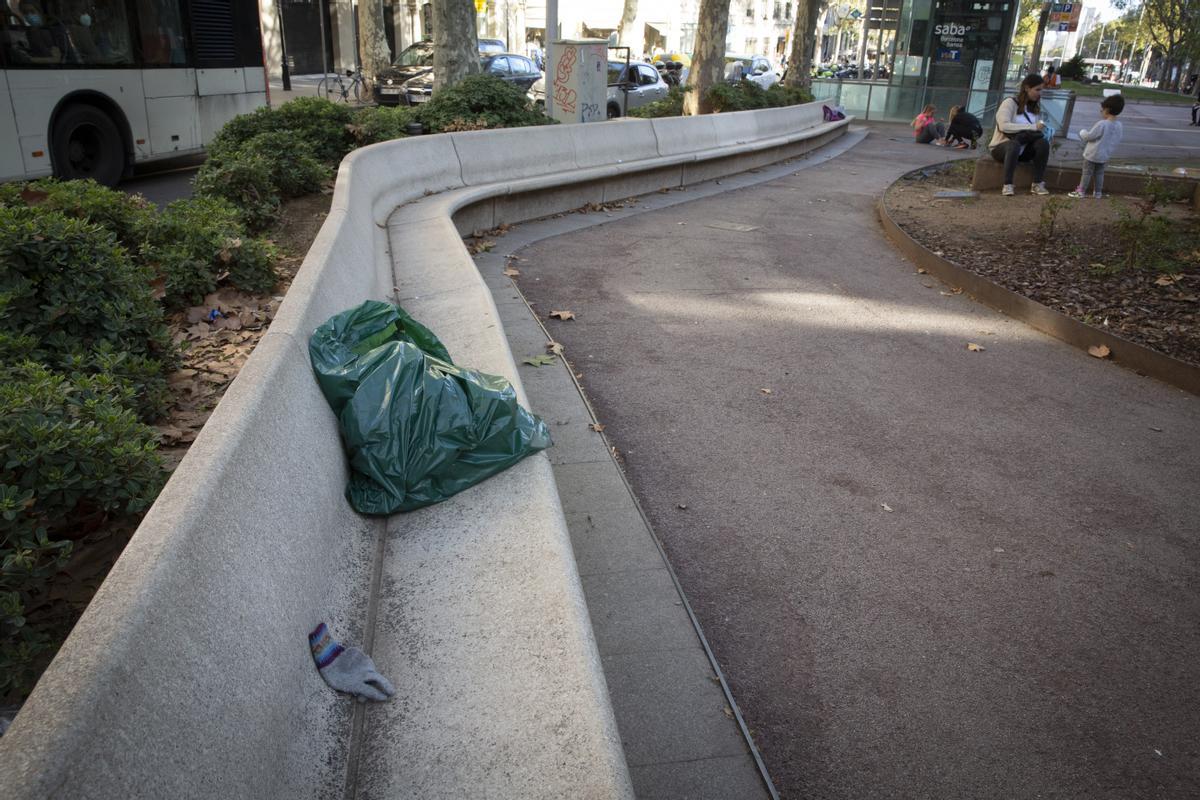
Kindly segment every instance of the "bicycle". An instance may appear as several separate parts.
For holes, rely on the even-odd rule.
[[[359,103],[361,88],[366,84],[360,66],[353,70],[347,70],[344,76],[338,73],[324,77],[317,85],[317,94],[320,98],[332,100],[340,100],[345,103],[349,104],[352,96],[354,103]]]

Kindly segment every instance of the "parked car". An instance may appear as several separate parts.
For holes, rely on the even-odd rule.
[[[666,97],[669,87],[655,66],[644,62],[630,62],[627,69],[624,61],[608,61],[608,84],[606,100],[607,118],[612,119],[625,115],[627,111]],[[529,92],[530,99],[537,105],[545,105],[545,83],[544,78],[535,82]]]
[[[504,53],[507,49],[507,45],[503,40],[497,39],[478,39],[478,48],[481,53],[492,54],[497,54]]]
[[[735,83],[742,79],[749,80],[764,89],[768,88],[779,81],[779,77],[769,59],[759,55],[725,55],[725,80]]]
[[[421,42],[404,49],[393,66],[380,72],[377,77],[378,98],[380,105],[412,105],[428,101],[432,95],[433,81],[433,45],[428,42]],[[481,50],[481,68],[483,73],[494,75],[527,91],[542,74],[530,59],[522,55],[509,53],[486,53]],[[494,42],[500,40],[481,40],[481,48],[485,42]]]

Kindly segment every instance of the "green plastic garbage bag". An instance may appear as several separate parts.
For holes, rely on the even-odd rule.
[[[438,338],[395,305],[369,300],[328,320],[309,338],[310,357],[319,386],[336,415],[352,473],[345,493],[353,507],[361,513],[379,515],[411,510],[444,500],[552,444],[545,422],[518,405],[515,392],[508,380],[454,365]]]

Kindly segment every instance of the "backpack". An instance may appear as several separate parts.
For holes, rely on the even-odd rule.
[[[844,107],[840,106],[833,106],[823,105],[823,117],[825,122],[839,121],[845,119]]]

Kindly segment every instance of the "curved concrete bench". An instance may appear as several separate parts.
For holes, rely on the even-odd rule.
[[[360,517],[343,500],[347,469],[334,419],[312,378],[306,349],[309,333],[331,315],[369,298],[395,298],[440,336],[457,362],[509,377],[527,404],[492,301],[455,228],[486,227],[735,172],[811,150],[843,133],[848,121],[824,125],[819,103],[790,108],[706,117],[441,135],[395,141],[354,151],[342,164],[330,213],[276,318],[0,744],[0,777],[9,798],[197,797],[324,798],[332,796],[618,798],[632,795],[549,461],[542,453],[442,504],[385,520]],[[363,645],[398,688],[387,704],[358,706],[327,688],[311,663],[304,635],[323,619],[344,642]]]

